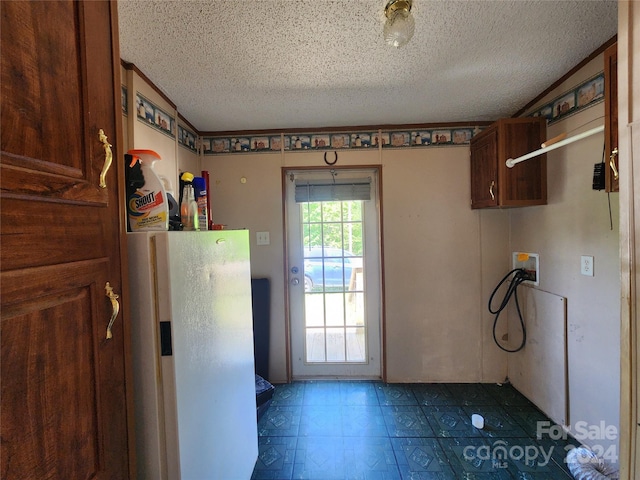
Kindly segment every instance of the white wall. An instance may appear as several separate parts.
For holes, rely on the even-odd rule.
[[[602,160],[604,134],[598,134],[548,153],[548,205],[510,210],[510,250],[540,253],[540,289],[567,297],[569,400],[571,425],[581,421],[593,425],[599,425],[601,421],[619,428],[620,344],[620,328],[619,207],[619,194],[611,193],[613,229],[610,225],[607,192],[591,190],[594,164]],[[563,132],[573,135],[604,124],[604,104],[600,103],[547,127],[547,137],[551,138]],[[542,103],[557,96],[603,70],[602,54],[540,102]],[[594,277],[583,276],[580,272],[580,255],[594,256]],[[616,440],[584,440],[591,445],[615,446]]]

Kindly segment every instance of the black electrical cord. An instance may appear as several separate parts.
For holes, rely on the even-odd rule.
[[[493,326],[493,338],[497,346],[504,351],[510,353],[514,353],[523,349],[526,343],[526,329],[518,300],[517,289],[520,284],[526,280],[530,280],[528,272],[522,268],[516,268],[511,271],[500,281],[491,294],[488,304],[488,308],[489,312],[495,315]],[[522,340],[520,345],[515,349],[508,349],[499,343],[496,334],[497,323],[501,312],[505,309],[512,296],[514,296],[516,306],[522,331]],[[492,309],[493,298],[502,285],[513,275],[511,282],[499,307],[495,310]]]

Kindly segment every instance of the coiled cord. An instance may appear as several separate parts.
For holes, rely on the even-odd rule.
[[[493,326],[493,338],[497,346],[504,351],[510,353],[514,353],[523,349],[526,343],[526,329],[518,300],[517,289],[520,284],[525,281],[530,279],[526,270],[522,268],[517,268],[510,271],[498,284],[493,291],[489,299],[488,305],[488,309],[490,313],[495,315]],[[514,296],[517,310],[522,331],[522,340],[520,345],[514,349],[507,348],[500,344],[496,335],[496,328],[500,314],[507,306],[512,296]],[[509,280],[513,273],[513,277],[510,284],[500,305],[496,310],[492,309],[493,298],[502,285]]]

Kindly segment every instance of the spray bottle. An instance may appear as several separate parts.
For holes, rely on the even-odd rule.
[[[184,172],[181,177],[181,178],[184,183],[182,198],[180,208],[181,221],[183,225],[183,230],[187,231],[194,230],[199,230],[198,208],[195,199],[193,184],[194,175],[189,172]]]
[[[134,149],[127,152],[133,158],[129,167],[132,168],[139,162],[144,181],[143,185],[137,187],[127,198],[127,207],[129,219],[129,225],[132,231],[164,231],[168,230],[169,210],[165,189],[161,181],[155,172],[153,166],[154,162],[161,159],[160,155],[152,150]]]

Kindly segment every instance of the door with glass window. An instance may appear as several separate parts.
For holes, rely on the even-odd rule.
[[[289,301],[292,371],[294,378],[317,377],[377,378],[381,377],[380,314],[381,310],[378,183],[377,169],[348,170],[344,169],[318,170],[292,170],[286,172],[286,194]]]

